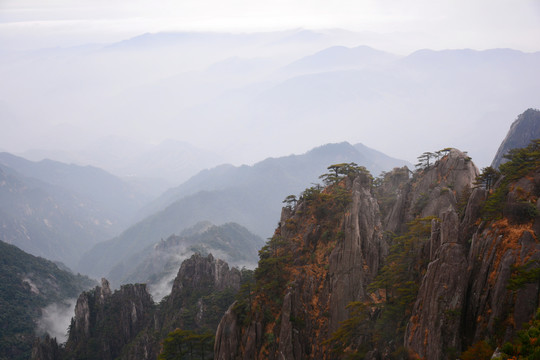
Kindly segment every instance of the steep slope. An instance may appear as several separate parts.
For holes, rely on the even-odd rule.
[[[499,346],[513,337],[523,324],[532,319],[538,306],[540,286],[537,275],[530,275],[539,271],[540,246],[537,241],[540,221],[537,204],[540,175],[537,154],[539,144],[535,143],[525,150],[512,153],[512,160],[501,167],[503,178],[496,188],[488,191],[481,188],[475,189],[470,198],[461,222],[456,214],[446,213],[441,220],[440,233],[433,236],[439,245],[423,279],[410,321],[405,339],[407,345],[422,357],[431,358],[448,358],[484,340]]]
[[[103,279],[101,285],[90,291],[84,292],[79,296],[70,328],[68,340],[63,348],[58,349],[54,342],[46,339],[35,346],[32,359],[44,360],[56,353],[60,359],[82,358],[95,359],[122,359],[145,360],[156,359],[160,351],[172,351],[177,357],[179,352],[185,353],[189,344],[191,354],[202,352],[202,358],[206,359],[211,353],[212,335],[223,313],[231,302],[242,281],[246,281],[249,272],[230,269],[226,263],[209,255],[205,257],[194,255],[189,259],[185,260],[178,271],[171,293],[159,305],[154,303],[144,284],[125,285],[112,293],[107,280]],[[175,344],[172,350],[166,346],[168,339]]]
[[[512,340],[520,328],[534,317],[540,300],[540,246],[537,241],[540,222],[538,203],[540,183],[539,140],[526,148],[510,152],[511,160],[501,166],[501,179],[495,188],[473,187],[479,172],[469,157],[456,149],[444,149],[436,161],[425,160],[409,180],[407,169],[395,169],[376,182],[373,189],[364,174],[350,175],[321,191],[316,188],[306,189],[295,206],[284,208],[281,222],[274,236],[261,252],[261,259],[255,273],[256,283],[249,296],[233,304],[222,319],[216,336],[215,359],[249,358],[254,359],[356,358],[373,359],[455,359],[462,354],[468,358],[480,358],[479,349],[492,354],[496,347]],[[325,175],[334,180],[337,172]],[[338,198],[343,207],[337,207]]]
[[[52,262],[26,253],[14,246],[0,241],[0,306],[1,310],[0,319],[0,359],[28,359],[32,345],[40,331],[38,331],[38,325],[46,307],[55,303],[62,303],[77,296],[80,292],[94,285],[94,282],[87,278],[61,269]]]
[[[367,286],[373,279],[388,249],[383,236],[378,207],[372,192],[370,175],[356,168],[343,179],[322,190],[315,188],[306,189],[295,208],[284,208],[279,226],[274,236],[262,250],[258,268],[255,273],[256,285],[252,294],[231,306],[218,328],[215,346],[215,359],[249,358],[253,359],[274,358],[300,359],[313,358],[322,359],[328,356],[329,345],[324,342],[348,316],[347,303],[367,298]]]
[[[307,184],[318,181],[318,175],[324,171],[328,164],[346,162],[355,162],[374,171],[383,171],[376,161],[384,159],[384,165],[402,166],[407,163],[380,154],[372,159],[372,151],[366,154],[348,143],[322,145],[302,155],[293,155],[281,158],[270,158],[251,166],[222,166],[199,173],[181,186],[167,192],[151,207],[159,211],[139,222],[114,239],[97,245],[85,255],[81,263],[81,268],[88,273],[102,275],[106,274],[115,264],[124,260],[158,241],[197,223],[206,220],[216,224],[235,222],[244,226],[255,234],[264,238],[272,233],[283,200],[287,195],[298,193]]]
[[[501,144],[491,164],[492,167],[497,168],[507,160],[503,157],[512,149],[526,147],[532,140],[540,138],[540,111],[535,109],[527,109],[524,113],[520,114],[516,120],[512,124],[505,138]]]

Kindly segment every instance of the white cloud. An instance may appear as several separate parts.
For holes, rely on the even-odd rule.
[[[48,333],[53,338],[57,339],[58,343],[64,343],[67,339],[67,334],[71,319],[74,315],[74,310],[76,303],[76,299],[69,299],[62,303],[53,303],[42,309],[42,316],[38,321],[38,334]]]

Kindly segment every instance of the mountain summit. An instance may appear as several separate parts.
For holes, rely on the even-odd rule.
[[[497,168],[507,160],[503,157],[512,149],[526,147],[530,142],[532,140],[540,138],[540,111],[536,109],[527,109],[524,113],[520,114],[516,120],[512,124],[509,131],[500,146],[492,162],[491,166]]]

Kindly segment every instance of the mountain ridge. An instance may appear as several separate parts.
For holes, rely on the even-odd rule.
[[[251,166],[233,167],[226,165],[199,173],[175,190],[168,191],[153,208],[157,210],[134,225],[115,238],[97,245],[86,254],[81,261],[81,268],[91,274],[103,276],[110,270],[115,259],[118,263],[159,240],[204,220],[219,224],[227,222],[236,222],[262,238],[266,238],[275,226],[273,219],[279,217],[279,212],[284,198],[289,195],[299,193],[306,183],[319,182],[319,176],[330,163],[357,162],[369,168],[381,169],[376,163],[380,158],[388,166],[393,160],[395,166],[402,166],[408,163],[381,155],[369,163],[370,159],[349,143],[345,142],[315,148],[302,155],[294,155],[278,158],[269,158]],[[106,273],[96,274],[94,269],[100,269]]]
[[[518,116],[516,120],[511,125],[507,134],[496,153],[491,164],[492,167],[497,168],[503,163],[508,160],[503,157],[512,149],[521,148],[526,146],[533,140],[540,138],[540,110],[530,108]]]

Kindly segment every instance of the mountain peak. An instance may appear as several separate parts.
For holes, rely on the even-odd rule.
[[[512,124],[509,131],[500,146],[492,162],[491,166],[497,168],[507,160],[503,157],[512,149],[526,147],[530,142],[532,140],[540,138],[540,111],[537,109],[530,108],[518,116],[518,117]]]

